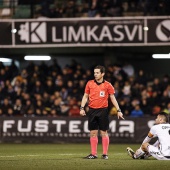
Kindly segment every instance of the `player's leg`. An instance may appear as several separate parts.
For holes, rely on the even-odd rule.
[[[134,155],[134,158],[137,159],[144,159],[144,154],[145,156],[146,152],[142,150],[141,146],[139,149],[137,149]]]
[[[127,147],[127,151],[129,156],[130,156],[134,159],[143,159],[145,154],[145,152],[140,148],[135,151],[137,152],[133,151],[133,149],[129,147]]]
[[[137,152],[135,152],[129,147],[127,147],[127,151],[129,156],[130,156],[134,159],[146,159],[152,155],[148,152],[148,149],[149,143],[144,143],[140,148],[135,151]],[[153,145],[153,146],[158,148],[159,144],[159,141],[156,141]]]
[[[152,145],[151,145],[148,143],[144,143],[143,145],[142,143],[142,148],[155,158],[158,160],[168,160],[168,159],[164,157],[157,146],[156,147]]]
[[[153,156],[148,152],[144,155],[144,159],[146,159],[151,156]],[[153,145],[153,146],[158,148],[159,146],[159,141],[157,140]]]

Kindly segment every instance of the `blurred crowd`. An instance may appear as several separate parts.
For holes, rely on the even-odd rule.
[[[40,0],[38,4],[34,6],[34,17],[36,18],[40,17],[57,18],[61,18],[82,17],[105,17],[124,16],[145,16],[150,15],[148,16],[157,15],[169,15],[170,13],[170,1],[168,0]],[[18,4],[24,4],[24,1],[20,0]],[[35,2],[37,1],[31,1],[33,2],[31,3]]]
[[[0,116],[23,116],[27,117],[42,116],[48,116],[52,117],[63,116],[79,116],[79,109],[81,100],[84,93],[84,90],[87,80],[94,79],[93,74],[93,66],[85,70],[82,65],[75,60],[72,59],[70,64],[66,64],[62,69],[55,58],[50,66],[43,62],[39,65],[31,62],[24,68],[19,70],[17,66],[13,63],[9,66],[5,66],[0,62]],[[127,116],[133,116],[135,117],[151,115],[157,115],[160,111],[164,111],[170,115],[170,75],[163,75],[161,78],[148,76],[143,70],[137,70],[130,64],[126,63],[122,65],[116,64],[107,65],[106,70],[105,79],[110,82],[111,82],[115,89],[115,95],[122,111]],[[109,112],[111,116],[117,114],[116,110],[113,105],[109,101]],[[88,106],[84,107],[88,112]]]
[[[52,18],[59,18],[80,17],[110,17],[119,16],[134,15],[138,16],[139,15],[145,15],[143,16],[150,15],[169,15],[170,13],[170,1],[168,0],[63,0],[52,0],[50,1],[44,0],[39,9],[36,9],[36,13],[40,15]]]

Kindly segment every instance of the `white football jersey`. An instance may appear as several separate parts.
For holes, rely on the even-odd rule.
[[[150,129],[150,133],[153,135],[155,136],[153,137],[158,137],[158,139],[160,143],[160,152],[165,156],[170,156],[170,124],[157,124],[159,125],[155,125]]]

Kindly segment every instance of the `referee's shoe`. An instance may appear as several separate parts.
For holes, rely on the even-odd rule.
[[[94,155],[90,154],[83,159],[94,159],[98,158],[97,155]]]
[[[108,155],[103,154],[101,158],[104,159],[108,159]]]

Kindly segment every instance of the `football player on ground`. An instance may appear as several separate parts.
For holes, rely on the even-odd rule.
[[[140,148],[135,152],[129,147],[127,147],[127,151],[129,156],[130,156],[134,159],[144,159],[150,156],[152,156],[158,160],[170,160],[170,123],[169,125],[168,120],[169,122],[167,114],[163,112],[160,112],[157,116],[156,120],[155,121],[155,125],[151,127],[150,131],[149,131],[148,135],[144,140]],[[158,139],[153,145],[149,144],[150,140],[155,137],[159,138]]]

